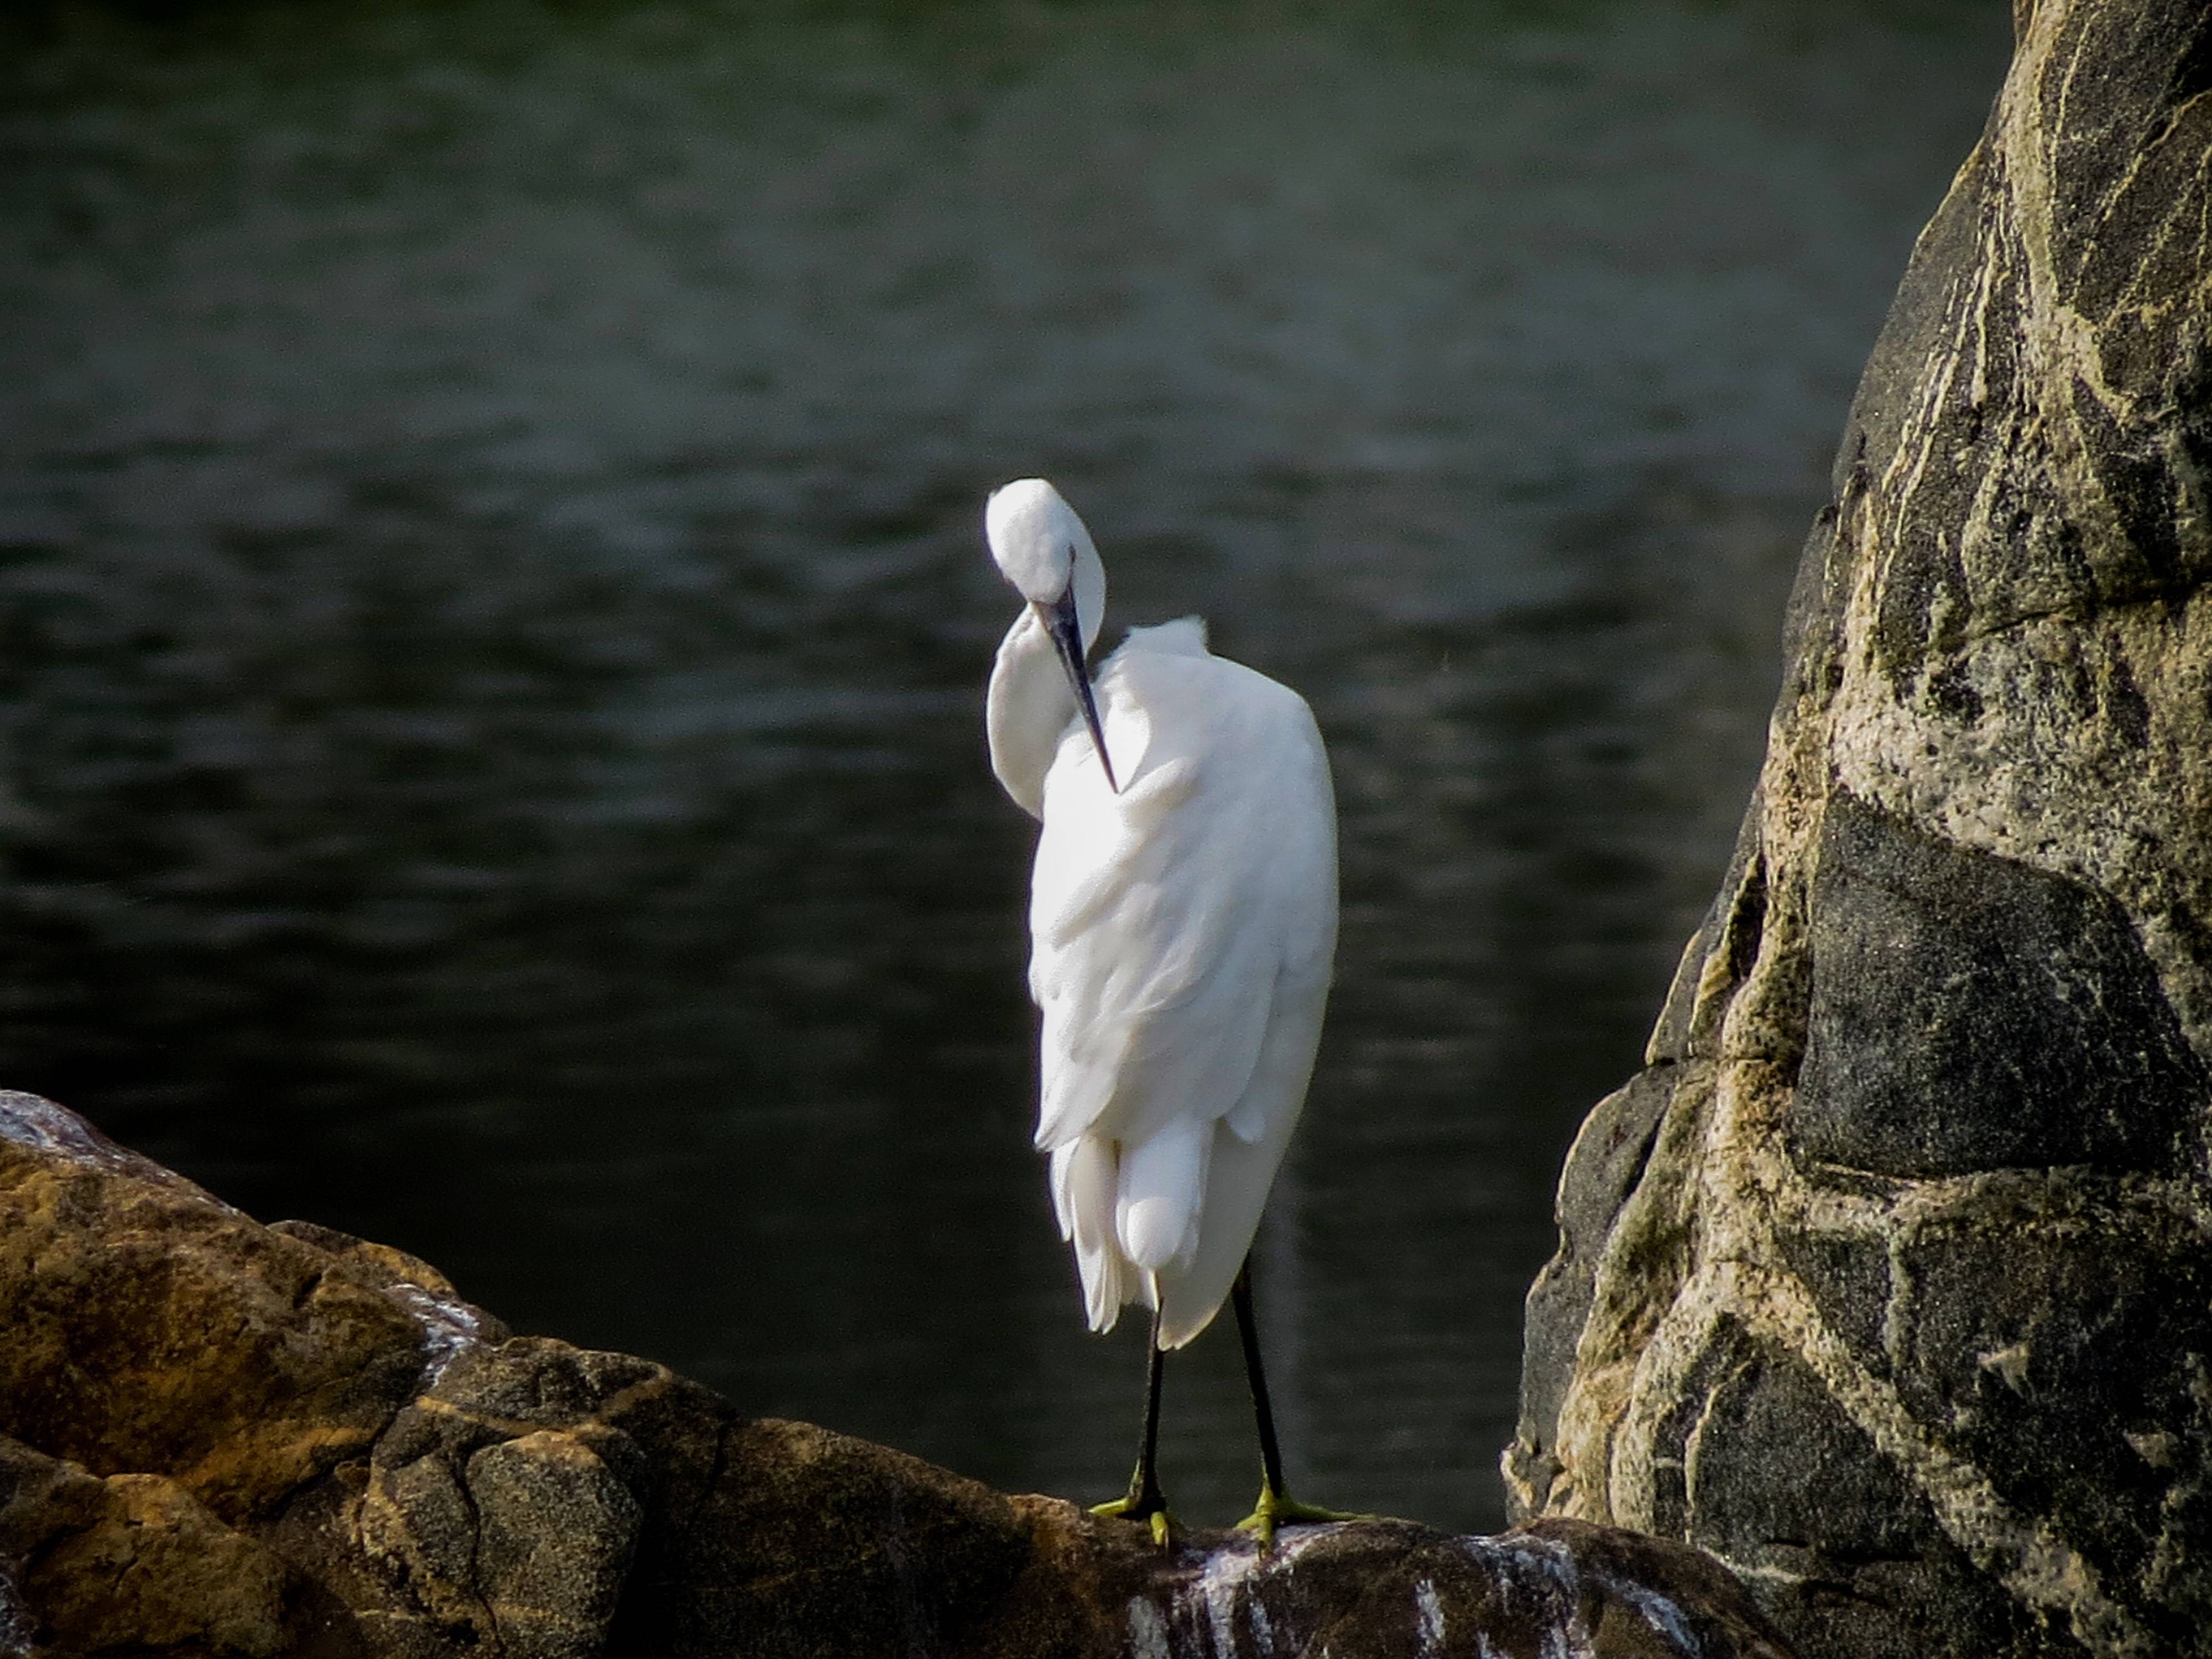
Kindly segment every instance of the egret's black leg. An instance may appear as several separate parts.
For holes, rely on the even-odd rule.
[[[1161,1403],[1164,1353],[1159,1344],[1160,1314],[1154,1312],[1148,1346],[1147,1401],[1139,1455],[1126,1498],[1095,1506],[1093,1513],[1128,1517],[1147,1524],[1157,1544],[1166,1546],[1174,1521],[1160,1489],[1157,1468],[1157,1442]]]
[[[1235,1279],[1231,1297],[1241,1340],[1248,1381],[1255,1417],[1263,1465],[1264,1489],[1281,1497],[1286,1490],[1258,1336],[1252,1295],[1250,1264],[1249,1255]]]
[[[1155,1311],[1148,1347],[1146,1401],[1139,1455],[1127,1499],[1137,1515],[1146,1516],[1165,1510],[1157,1472],[1157,1445],[1162,1397],[1164,1354],[1158,1343],[1160,1316]]]
[[[1231,1295],[1239,1330],[1261,1445],[1264,1483],[1255,1512],[1238,1524],[1239,1529],[1255,1533],[1263,1549],[1272,1544],[1278,1523],[1287,1522],[1327,1522],[1366,1518],[1297,1503],[1288,1495],[1258,1339],[1248,1257],[1235,1282]]]

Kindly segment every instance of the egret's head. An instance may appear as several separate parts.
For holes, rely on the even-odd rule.
[[[986,539],[993,557],[1007,580],[1022,594],[1056,651],[1109,786],[1118,789],[1085,660],[1102,627],[1106,590],[1103,566],[1085,526],[1054,487],[1041,477],[1013,481],[992,493],[986,506]]]
[[[1103,566],[1086,526],[1054,487],[1042,477],[1015,480],[992,493],[986,506],[986,537],[991,555],[1008,582],[1048,620],[1054,612],[1073,605],[1085,653],[1095,641],[1103,623],[1105,588]]]

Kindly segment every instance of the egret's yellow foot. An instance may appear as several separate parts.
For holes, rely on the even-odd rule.
[[[1103,1516],[1125,1518],[1146,1523],[1155,1545],[1164,1549],[1170,1545],[1173,1531],[1182,1525],[1157,1495],[1149,1500],[1133,1496],[1092,1506],[1090,1512]]]
[[[1296,1501],[1286,1494],[1279,1494],[1265,1482],[1254,1513],[1237,1523],[1237,1529],[1254,1534],[1262,1551],[1273,1546],[1278,1527],[1283,1524],[1349,1522],[1374,1519],[1371,1515],[1334,1510]]]

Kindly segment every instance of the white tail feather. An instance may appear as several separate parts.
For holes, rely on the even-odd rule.
[[[1121,1251],[1139,1267],[1149,1273],[1176,1272],[1187,1266],[1197,1246],[1213,1130],[1211,1120],[1177,1121],[1141,1144],[1123,1150],[1115,1219]]]

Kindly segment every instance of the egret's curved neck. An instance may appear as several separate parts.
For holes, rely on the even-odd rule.
[[[1076,701],[1048,632],[1033,609],[1025,605],[998,648],[988,685],[985,718],[993,770],[1009,796],[1033,817],[1042,818],[1044,778],[1063,735],[1078,714]]]
[[[1046,624],[1033,604],[1025,605],[998,648],[987,696],[987,731],[994,772],[1014,801],[1034,817],[1042,818],[1044,778],[1068,725],[1078,717],[1078,702]],[[1086,658],[1101,629],[1106,595],[1103,566],[1079,526],[1067,578]]]

